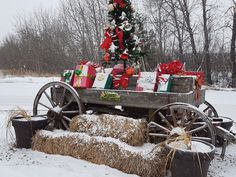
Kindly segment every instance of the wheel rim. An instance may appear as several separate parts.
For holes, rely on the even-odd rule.
[[[82,114],[83,111],[82,106],[79,95],[75,89],[71,86],[63,82],[51,82],[44,85],[38,92],[34,101],[33,108],[33,115],[35,116],[39,116],[48,117],[51,125],[55,128],[64,129],[69,129],[69,124],[71,120],[72,117],[79,114]]]
[[[156,138],[158,142],[164,141],[172,134],[179,129],[184,130],[188,135],[192,135],[194,137],[193,138],[202,140],[210,142],[215,145],[215,131],[213,126],[211,122],[207,116],[199,109],[191,105],[183,103],[173,103],[164,106],[154,112],[155,116],[154,120],[150,122],[149,123],[149,135],[150,139]]]

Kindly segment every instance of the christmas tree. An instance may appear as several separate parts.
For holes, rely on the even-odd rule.
[[[110,0],[108,6],[108,23],[105,29],[105,38],[102,44],[101,43],[101,48],[105,50],[104,61],[104,65],[111,64],[111,62],[120,63],[121,60],[124,65],[124,70],[127,66],[133,67],[139,65],[139,60],[143,54],[141,47],[142,43],[138,36],[140,28],[140,23],[134,17],[134,9],[131,4],[130,0]]]

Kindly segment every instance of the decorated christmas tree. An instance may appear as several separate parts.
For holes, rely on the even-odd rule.
[[[140,32],[140,23],[134,17],[134,9],[131,4],[130,0],[110,0],[108,6],[108,23],[105,29],[105,38],[101,45],[101,49],[105,50],[104,61],[104,65],[111,64],[112,62],[117,63],[124,63],[124,69],[126,70],[128,66],[131,67],[138,67],[140,58],[143,54],[141,47],[142,43],[138,36]]]

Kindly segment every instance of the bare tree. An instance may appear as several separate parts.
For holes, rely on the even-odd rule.
[[[211,68],[210,55],[209,50],[210,44],[209,33],[210,33],[208,24],[208,20],[209,18],[207,16],[207,0],[202,0],[202,5],[203,19],[203,23],[204,39],[204,57],[206,64],[206,76],[208,84],[212,84],[211,73]]]
[[[232,68],[232,84],[231,82],[232,87],[236,87],[236,53],[235,49],[236,51],[236,45],[235,47],[236,43],[236,1],[234,0],[232,0],[234,5],[233,6],[233,19],[232,32],[231,43],[230,54],[230,58],[232,62],[233,67]]]
[[[183,14],[185,25],[185,27],[186,29],[189,34],[191,46],[193,55],[197,55],[197,51],[195,42],[194,33],[194,32],[191,22],[190,8],[189,5],[188,0],[177,0],[179,4],[181,10]]]

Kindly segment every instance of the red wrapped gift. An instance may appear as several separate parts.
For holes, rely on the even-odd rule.
[[[91,88],[93,84],[95,76],[96,76],[96,72],[95,68],[89,65],[77,65],[75,70],[74,72],[73,87],[78,88]]]

